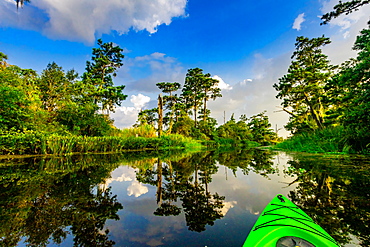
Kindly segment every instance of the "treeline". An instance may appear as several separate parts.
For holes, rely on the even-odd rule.
[[[86,69],[81,77],[73,70],[65,71],[54,62],[49,64],[40,74],[30,69],[23,69],[17,66],[8,64],[6,55],[0,52],[0,128],[2,132],[23,132],[27,130],[42,133],[50,133],[63,135],[108,136],[113,129],[112,121],[105,112],[111,111],[127,97],[123,92],[124,86],[114,86],[113,81],[116,71],[122,64],[122,49],[110,43],[104,43],[98,39],[99,48],[94,48],[92,54],[92,60],[86,62]]]
[[[293,137],[279,146],[299,151],[336,152],[355,152],[370,153],[370,147],[370,42],[370,29],[363,29],[357,37],[353,49],[358,51],[357,57],[349,60],[338,66],[332,65],[327,56],[320,50],[324,46],[330,44],[330,39],[323,36],[316,38],[297,37],[295,45],[296,49],[292,56],[292,61],[287,74],[280,78],[278,83],[274,84],[274,88],[278,91],[277,98],[282,99],[282,110],[290,115],[289,121],[285,127],[293,133]]]
[[[248,146],[253,145],[269,145],[278,141],[276,133],[271,129],[271,125],[265,111],[249,118],[245,115],[240,116],[238,122],[232,113],[231,119],[218,127],[216,119],[211,117],[211,110],[207,107],[207,103],[212,100],[222,97],[221,90],[218,86],[218,80],[212,78],[209,73],[204,74],[202,69],[198,68],[188,69],[183,86],[177,82],[163,82],[155,84],[163,92],[158,98],[158,107],[151,109],[142,110],[138,115],[137,127],[149,125],[161,132],[163,130],[166,134],[174,133],[199,140],[208,145]]]
[[[211,78],[210,74],[204,74],[200,68],[189,69],[180,95],[175,94],[181,87],[180,83],[158,83],[157,85],[165,95],[162,97],[158,108],[140,111],[135,128],[121,130],[114,127],[113,121],[108,115],[128,97],[123,92],[124,86],[114,86],[113,79],[116,75],[117,69],[121,67],[124,56],[120,47],[110,43],[104,43],[99,39],[97,48],[93,48],[91,60],[86,62],[85,72],[80,76],[74,69],[66,71],[54,62],[50,63],[40,74],[31,69],[23,69],[15,65],[8,64],[6,55],[0,52],[0,154],[59,154],[77,152],[114,152],[125,150],[198,147],[200,141],[209,146],[226,145],[230,146],[243,145],[267,145],[277,140],[276,135],[270,128],[267,116],[263,113],[259,114],[248,119],[244,115],[238,122],[232,117],[228,122],[217,128],[216,120],[210,117],[210,111],[207,106],[207,102],[222,96],[221,89],[217,87],[218,81]]]

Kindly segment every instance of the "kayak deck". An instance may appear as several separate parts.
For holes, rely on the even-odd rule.
[[[297,247],[299,246],[304,247],[339,246],[336,242],[323,228],[318,225],[303,211],[285,197],[281,195],[274,197],[261,214],[242,247],[269,247],[291,247],[289,246]]]

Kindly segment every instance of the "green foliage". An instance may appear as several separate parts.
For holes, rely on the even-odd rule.
[[[370,29],[365,29],[360,32],[352,49],[358,51],[357,57],[345,62],[337,69],[336,74],[332,73],[334,67],[329,65],[326,56],[322,54],[319,47],[329,43],[328,38],[309,39],[301,37],[297,38],[297,50],[292,56],[297,58],[288,69],[288,74],[281,78],[279,84],[275,84],[274,88],[279,91],[277,97],[283,100],[282,105],[284,110],[292,116],[286,127],[296,136],[281,144],[282,147],[294,150],[299,150],[319,152],[357,152],[368,153],[370,145],[370,88],[369,84],[370,76]],[[351,3],[340,3],[341,8],[347,6],[354,6],[355,2],[361,5],[368,1],[351,1]]]
[[[254,141],[261,144],[262,145],[269,145],[273,142],[276,142],[277,138],[278,138],[276,133],[271,129],[271,125],[268,118],[265,114],[267,112],[262,112],[262,113],[252,116],[247,124],[250,130],[253,135],[252,141]]]
[[[279,79],[279,83],[272,86],[278,91],[276,98],[284,100],[282,101],[283,110],[291,115],[290,121],[286,127],[294,133],[298,133],[304,131],[324,128],[324,123],[325,105],[323,105],[324,85],[329,80],[333,73],[333,66],[329,65],[329,61],[326,56],[322,52],[321,47],[330,43],[329,38],[322,37],[310,39],[302,36],[296,38],[296,50],[291,57],[294,59],[288,69],[288,73]]]
[[[101,110],[107,110],[114,111],[114,105],[120,105],[121,101],[126,99],[127,95],[124,95],[122,92],[125,86],[113,86],[113,79],[116,75],[116,70],[123,65],[122,60],[125,57],[122,53],[123,49],[118,46],[115,46],[112,42],[108,43],[104,43],[100,38],[97,42],[99,48],[93,48],[93,52],[92,61],[87,61],[86,66],[86,71],[83,75],[83,81],[85,84],[92,85],[87,93],[89,98],[92,98],[94,104],[101,104]]]
[[[321,18],[324,21],[320,24],[327,24],[333,19],[343,14],[347,15],[354,11],[358,10],[359,8],[360,7],[366,4],[370,3],[370,1],[368,0],[353,0],[345,2],[339,1],[339,3],[334,6],[334,11],[332,11],[323,15]]]
[[[134,128],[128,128],[121,130],[119,130],[115,132],[115,136],[124,137],[122,138],[131,137],[139,137],[152,138],[157,136],[157,132],[155,128],[151,125],[147,124],[142,124],[144,125],[140,125]]]
[[[221,89],[217,87],[218,80],[210,78],[211,75],[208,73],[203,75],[203,70],[199,68],[195,68],[193,69],[189,69],[186,75],[185,81],[181,96],[185,105],[185,109],[193,109],[194,123],[195,129],[197,126],[197,114],[199,109],[203,104],[203,112],[202,110],[203,117],[203,121],[207,121],[208,114],[206,104],[209,99],[215,99],[222,96],[221,93]]]
[[[5,86],[0,86],[0,128],[4,130],[5,129],[13,129],[20,130],[26,127],[28,119],[30,118],[30,112],[28,108],[30,102],[26,98],[25,94],[23,92],[16,88]]]
[[[308,132],[295,135],[291,137],[283,142],[276,145],[276,148],[280,148],[286,150],[314,153],[323,153],[327,152],[340,153],[350,153],[354,151],[349,141],[349,133],[342,127],[334,127],[330,128],[326,128],[322,130],[317,130],[313,132]]]

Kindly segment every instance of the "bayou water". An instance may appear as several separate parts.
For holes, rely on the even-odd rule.
[[[22,159],[14,159],[8,158],[0,160],[0,205],[0,246],[209,246],[241,246],[259,215],[270,200],[277,194],[284,194],[308,214],[343,246],[370,246],[370,159],[360,156],[317,155],[299,154],[251,149],[253,150],[215,151],[190,153],[178,152],[157,153],[151,152],[112,154],[80,155],[61,157],[37,157]]]

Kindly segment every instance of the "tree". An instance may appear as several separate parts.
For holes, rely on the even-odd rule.
[[[276,140],[277,136],[275,132],[271,129],[271,125],[267,116],[265,115],[266,111],[263,112],[256,115],[252,116],[247,124],[253,136],[253,140],[263,145],[270,145],[272,141]]]
[[[54,62],[48,64],[46,69],[42,73],[40,78],[37,83],[38,88],[40,92],[40,98],[42,102],[44,109],[50,112],[54,111],[58,108],[60,108],[64,105],[71,101],[72,89],[72,81],[68,80],[65,73],[62,68]]]
[[[291,116],[290,121],[286,127],[289,130],[295,133],[304,130],[322,129],[324,126],[324,115],[325,109],[322,100],[324,93],[324,85],[331,77],[333,73],[334,67],[330,65],[326,55],[322,53],[321,47],[330,43],[329,38],[322,37],[310,39],[302,36],[296,38],[296,49],[291,58],[294,59],[288,69],[288,73],[279,79],[279,83],[272,86],[278,91],[276,98],[283,100],[282,105],[284,111],[288,112]]]
[[[195,68],[193,69],[189,69],[185,79],[185,83],[182,92],[182,96],[185,104],[193,109],[194,121],[195,127],[197,127],[197,114],[199,109],[202,105],[204,106],[203,111],[203,117],[205,121],[208,114],[207,113],[206,102],[210,99],[214,99],[221,96],[220,89],[216,87],[218,81],[209,77],[212,76],[208,73],[203,75],[203,70],[199,68]]]
[[[14,128],[18,130],[22,130],[30,116],[29,115],[29,111],[27,107],[29,105],[29,101],[27,101],[26,96],[22,91],[16,88],[12,87],[4,86],[0,86],[0,129],[9,129]]]
[[[343,64],[340,70],[327,85],[326,88],[329,97],[328,102],[334,106],[331,112],[332,117],[337,119],[338,122],[344,125],[346,129],[350,132],[350,145],[357,149],[365,149],[369,142],[370,124],[370,118],[369,114],[370,108],[370,87],[369,83],[370,77],[370,29],[364,29],[357,38],[353,47],[354,50],[358,51],[358,55],[356,59],[352,59]]]
[[[339,3],[338,4],[334,6],[334,11],[332,11],[323,15],[321,18],[323,21],[320,25],[329,23],[332,19],[336,18],[341,15],[344,14],[348,15],[354,11],[357,11],[359,8],[360,7],[366,4],[370,3],[370,1],[368,0],[353,0],[345,2],[339,1]]]
[[[218,97],[222,97],[221,90],[221,89],[217,87],[219,81],[215,79],[211,78],[206,78],[203,83],[202,86],[203,96],[204,94],[203,110],[202,115],[203,113],[203,121],[206,122],[207,122],[207,118],[210,112],[207,108],[207,101],[211,100],[210,99],[214,100]],[[210,77],[210,74],[206,74],[205,77]]]
[[[196,69],[189,69],[187,75],[186,73],[185,83],[182,92],[182,96],[185,102],[185,105],[193,109],[194,121],[194,125],[196,128],[197,124],[197,116],[198,108],[201,106],[203,97],[202,86],[202,84],[205,78],[203,72],[203,70],[199,68],[194,68]]]
[[[127,96],[122,93],[125,86],[113,86],[113,77],[117,75],[115,71],[123,65],[122,60],[125,57],[122,53],[123,49],[118,46],[115,46],[112,42],[108,43],[104,43],[100,38],[97,42],[100,48],[93,48],[92,62],[87,61],[86,66],[86,71],[82,77],[85,84],[91,85],[94,87],[89,87],[88,97],[92,98],[95,104],[101,104],[101,110],[114,111],[115,104],[116,105],[120,106],[122,100],[125,100]]]
[[[165,106],[169,111],[169,127],[168,132],[171,133],[174,120],[175,108],[176,103],[180,100],[177,96],[178,95],[173,95],[172,93],[180,89],[181,86],[180,83],[174,82],[175,83],[166,82],[162,82],[156,84],[159,89],[164,93],[168,93],[169,95],[164,96],[163,99]]]
[[[0,53],[0,67],[5,67],[7,65],[6,60],[8,59],[7,55],[1,52]]]

